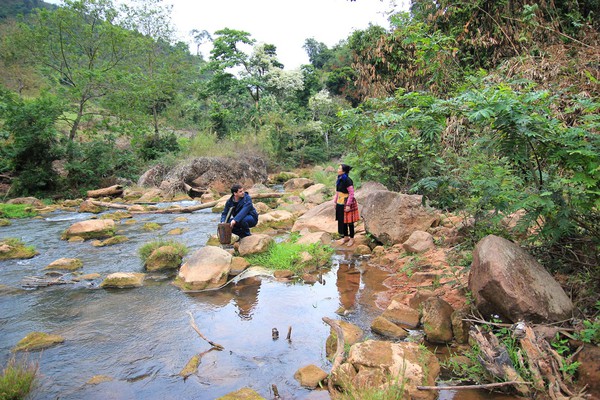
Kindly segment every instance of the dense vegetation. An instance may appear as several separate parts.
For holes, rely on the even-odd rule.
[[[600,137],[598,46],[598,0],[541,2],[451,1],[412,0],[409,12],[392,15],[390,29],[377,26],[355,32],[332,48],[309,37],[304,44],[311,63],[293,71],[284,69],[272,44],[256,43],[250,33],[226,27],[212,34],[199,28],[191,33],[197,46],[212,41],[212,50],[207,60],[174,38],[169,8],[159,0],[130,2],[129,7],[118,7],[110,0],[69,0],[59,9],[38,9],[19,18],[5,18],[0,26],[0,154],[0,175],[12,180],[10,195],[65,196],[122,179],[134,179],[151,164],[173,164],[182,158],[204,155],[238,155],[241,151],[265,157],[273,169],[298,167],[342,158],[356,167],[357,179],[380,181],[393,190],[422,194],[431,205],[452,211],[465,210],[476,219],[471,243],[490,233],[506,236],[521,234],[548,268],[571,276],[568,285],[600,281]],[[576,300],[583,309],[593,313],[598,284],[589,284]],[[517,232],[507,232],[500,222],[507,213],[523,212]]]

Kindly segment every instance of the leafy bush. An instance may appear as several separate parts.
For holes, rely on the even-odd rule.
[[[180,148],[177,136],[172,132],[161,135],[149,135],[143,138],[136,147],[143,160],[147,161],[156,159],[161,155],[165,153],[175,153],[180,151]]]
[[[14,172],[18,177],[13,181],[12,194],[17,195],[35,195],[57,188],[58,177],[52,166],[52,162],[62,155],[54,125],[57,119],[62,112],[62,104],[53,96],[45,94],[35,100],[24,100],[7,91],[0,91],[0,118],[5,119],[1,131],[0,140],[4,141],[0,155],[5,162],[0,165],[4,171]]]

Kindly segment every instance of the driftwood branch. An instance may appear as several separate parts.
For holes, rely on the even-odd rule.
[[[328,391],[333,394],[334,390],[333,385],[333,380],[331,375],[341,364],[343,360],[344,352],[344,343],[345,345],[344,335],[343,331],[340,325],[335,321],[327,317],[323,317],[322,320],[330,326],[336,333],[337,338],[336,351],[333,357],[333,362],[329,379],[328,380]]]
[[[286,340],[291,341],[291,338],[292,326],[289,326],[286,338]]]
[[[482,332],[478,326],[473,326],[469,333],[472,339],[474,339],[480,348],[479,360],[488,373],[497,379],[502,381],[515,382],[520,382],[514,385],[519,394],[527,397],[531,393],[527,384],[513,366],[505,346],[501,344],[496,336],[492,334],[486,335]]]
[[[511,381],[509,382],[503,382],[484,384],[469,385],[447,386],[417,386],[417,390],[432,390],[436,391],[451,390],[461,390],[484,389],[491,389],[499,387],[514,385],[529,384],[529,382]]]
[[[148,213],[157,214],[184,213],[191,213],[200,210],[213,207],[219,204],[220,200],[210,202],[188,207],[176,207],[170,208],[139,211],[130,211],[132,207],[139,207],[139,205],[128,205],[124,204],[103,202],[94,200],[88,200],[91,204],[103,207],[109,208],[124,209],[129,211],[133,214],[150,214]],[[284,193],[260,193],[252,196],[253,199],[278,198],[282,197]]]
[[[201,338],[206,341],[217,350],[224,350],[224,347],[219,344],[213,342],[208,339],[201,333],[196,324],[193,316],[191,312],[187,311],[190,317],[190,323],[192,327]]]

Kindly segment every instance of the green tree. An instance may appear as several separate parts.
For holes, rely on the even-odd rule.
[[[59,7],[56,11],[38,10],[27,23],[22,25],[25,34],[22,41],[22,45],[47,77],[57,84],[58,92],[74,105],[74,117],[70,118],[71,126],[69,138],[72,142],[75,138],[82,120],[88,112],[90,101],[101,98],[114,88],[117,83],[118,69],[131,50],[128,45],[130,41],[128,32],[115,24],[118,13],[111,0],[65,0],[65,7]]]
[[[54,127],[56,120],[63,111],[62,106],[55,97],[45,94],[34,100],[24,100],[7,91],[0,91],[0,117],[5,121],[0,129],[2,145],[2,158],[5,162],[0,164],[4,172],[16,173],[17,178],[13,185],[13,194],[28,195],[34,195],[58,188],[58,177],[52,166],[52,162],[60,158],[61,154],[57,132]]]

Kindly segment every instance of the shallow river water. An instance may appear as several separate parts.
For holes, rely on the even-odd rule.
[[[324,271],[321,281],[311,285],[277,281],[271,278],[248,278],[218,291],[189,295],[170,284],[170,278],[162,274],[150,275],[142,289],[106,290],[84,283],[55,286],[0,295],[0,363],[5,366],[15,344],[33,330],[64,336],[65,343],[27,355],[29,360],[39,362],[39,379],[31,399],[214,399],[244,387],[251,387],[267,399],[273,398],[272,385],[276,385],[282,399],[329,399],[327,392],[303,389],[292,376],[301,367],[313,363],[328,372],[332,367],[325,355],[325,342],[330,330],[321,318],[339,319],[335,312],[340,306],[356,310],[345,318],[369,332],[370,321],[381,312],[374,304],[376,292],[383,290],[384,271],[363,268],[361,261],[340,252],[333,257],[331,269]],[[203,246],[216,229],[219,216],[206,209],[190,214],[183,214],[187,221],[174,221],[183,215],[166,214],[136,215],[134,224],[118,223],[118,233],[129,237],[129,242],[107,247],[93,247],[90,242],[70,243],[60,240],[60,234],[76,221],[89,219],[92,215],[59,211],[44,215],[41,219],[12,220],[12,226],[0,227],[0,238],[15,237],[36,248],[40,254],[31,259],[0,261],[0,284],[18,289],[24,277],[43,275],[45,266],[61,257],[78,258],[83,261],[82,273],[98,273],[104,276],[113,272],[144,272],[137,250],[144,244],[159,238],[176,240],[187,245],[191,253]],[[443,392],[439,398],[465,400],[497,398],[485,393],[469,392]],[[202,354],[198,372],[185,380],[178,374],[194,354]],[[223,346],[224,351],[216,351],[192,329],[188,312],[192,313],[199,330],[210,340]],[[146,221],[162,224],[160,231],[144,232],[141,228]],[[103,374],[113,379],[99,384],[87,384],[89,378]],[[173,228],[185,228],[184,234],[173,236],[166,233]],[[272,328],[279,330],[279,339],[273,340]],[[285,340],[291,326],[291,340]]]

